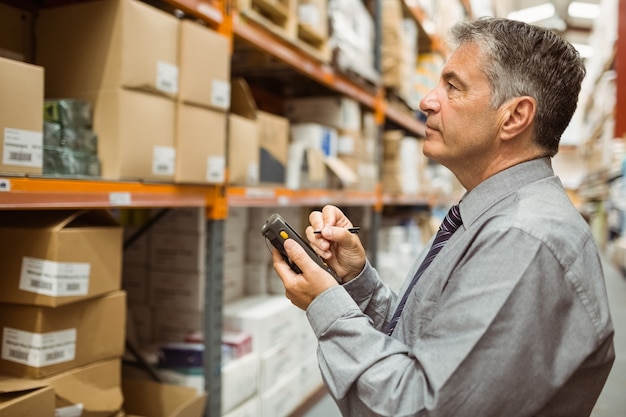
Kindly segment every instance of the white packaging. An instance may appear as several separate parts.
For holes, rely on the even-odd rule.
[[[301,373],[301,366],[298,366],[287,376],[277,381],[267,390],[261,394],[261,417],[286,417],[304,400],[300,383]]]
[[[222,367],[221,373],[222,389],[222,414],[231,411],[241,404],[254,397],[258,391],[258,382],[260,366],[260,361],[259,356],[255,353],[250,353],[239,358],[232,360]]]
[[[302,361],[301,366],[300,382],[303,398],[307,398],[323,386],[323,381],[319,367],[318,362],[316,358],[310,358],[310,359]]]
[[[336,157],[338,154],[338,134],[335,128],[316,123],[294,123],[290,125],[291,139],[292,144],[297,142],[304,144],[305,148],[312,149],[316,149],[322,152],[323,155],[327,157]]]
[[[260,412],[260,402],[258,396],[254,396],[248,400],[244,403],[238,406],[232,410],[223,415],[223,417],[258,417]]]
[[[265,392],[273,386],[280,379],[287,376],[301,365],[298,339],[290,341],[286,343],[278,344],[269,350],[260,354],[260,359],[259,393]]]
[[[256,296],[245,298],[225,305],[223,311],[224,328],[228,330],[235,330],[247,332],[252,335],[253,351],[260,354],[281,343],[293,342],[297,338],[299,331],[298,309],[284,296]]]

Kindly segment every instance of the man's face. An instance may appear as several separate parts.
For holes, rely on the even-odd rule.
[[[490,86],[487,77],[479,67],[482,57],[479,47],[471,42],[462,45],[453,53],[443,69],[438,85],[421,100],[420,107],[428,116],[426,124],[426,139],[423,150],[426,156],[447,167],[457,175],[479,174],[486,169],[497,150],[498,112],[490,106]]]

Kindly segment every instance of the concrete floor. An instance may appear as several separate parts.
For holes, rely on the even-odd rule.
[[[626,278],[612,265],[605,261],[604,265],[606,278],[606,282],[613,322],[615,329],[615,341],[616,359],[606,384],[590,417],[626,417]],[[341,417],[336,405],[328,395],[324,395],[303,417]]]

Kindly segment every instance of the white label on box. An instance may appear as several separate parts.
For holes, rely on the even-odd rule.
[[[225,180],[225,156],[209,156],[207,159],[207,173],[206,178],[208,182],[213,183],[223,183]]]
[[[58,262],[23,256],[19,288],[22,290],[50,296],[78,296],[88,294],[90,274],[90,263],[66,262]]]
[[[164,146],[160,146],[156,145],[153,150],[153,165],[152,170],[153,174],[158,175],[165,175],[169,176],[174,175],[175,166],[175,162],[176,152],[174,147]]]
[[[355,150],[356,146],[355,144],[355,140],[352,136],[348,135],[340,135],[338,142],[338,154],[345,155],[351,155],[355,154]]]
[[[3,164],[26,167],[43,168],[43,137],[42,132],[37,132],[11,128],[4,128],[4,135]]]
[[[57,408],[55,410],[55,417],[81,417],[83,412],[83,403]]]
[[[211,104],[216,107],[224,109],[228,109],[230,106],[230,83],[222,80],[218,80],[214,79],[212,81]]]
[[[34,367],[42,367],[74,360],[75,356],[76,346],[77,332],[75,328],[61,331],[45,333],[34,333],[6,327],[3,329],[2,348],[2,359]]]
[[[157,69],[156,73],[157,77],[156,84],[156,88],[166,93],[171,94],[176,94],[178,91],[178,66],[162,61],[157,61]]]
[[[112,205],[125,206],[130,205],[132,202],[132,198],[131,193],[127,192],[111,192],[109,195],[109,201]]]
[[[258,163],[249,163],[248,166],[247,172],[246,183],[250,185],[258,184],[259,182],[259,167]]]

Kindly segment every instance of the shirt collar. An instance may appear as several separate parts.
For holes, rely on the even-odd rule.
[[[460,203],[460,210],[464,227],[468,227],[472,223],[492,206],[503,199],[506,195],[514,193],[530,183],[546,178],[554,176],[550,157],[543,157],[518,164],[504,170],[486,179],[472,190],[464,195]]]

